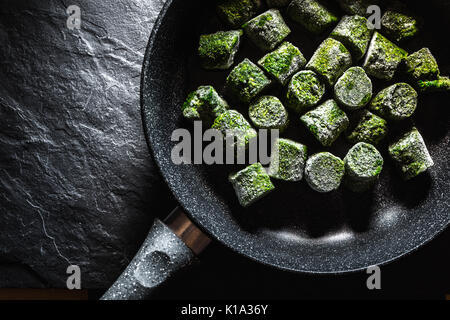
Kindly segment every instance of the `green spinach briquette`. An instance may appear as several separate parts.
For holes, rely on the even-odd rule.
[[[405,180],[409,180],[426,171],[426,170],[434,165],[434,163],[429,153],[422,136],[416,128],[414,128],[397,141],[389,146],[389,153],[392,158],[400,169]]]
[[[316,73],[312,71],[306,70],[305,71],[301,71],[294,75],[289,83],[286,95],[286,99],[287,107],[300,114],[303,113],[312,107],[317,105],[325,94],[325,85]]]
[[[307,62],[300,50],[289,42],[284,42],[280,47],[264,56],[263,58],[258,61],[258,65],[262,67],[266,72],[281,84],[284,85],[288,82],[292,75],[304,67]]]
[[[344,159],[345,167],[345,176],[344,183],[346,187],[355,192],[363,192],[371,188],[378,179],[383,167],[384,162],[383,158],[377,149],[371,144],[361,142],[351,148]]]
[[[321,193],[325,193],[333,191],[339,188],[340,185],[345,173],[345,164],[341,159],[328,152],[322,152],[313,155],[307,160],[305,168],[305,179],[310,187],[314,190]]]
[[[350,131],[347,138],[351,143],[355,144],[359,142],[364,142],[375,145],[385,138],[388,132],[388,128],[387,121],[380,117],[366,110],[362,110],[354,115],[354,119],[356,119],[356,124]]]
[[[232,184],[240,204],[244,207],[246,207],[261,199],[275,189],[268,175],[263,167],[260,163],[255,163],[236,173],[229,176],[229,180]]]
[[[249,103],[271,84],[271,82],[260,68],[248,59],[246,58],[232,70],[226,80],[226,86],[227,90],[234,98],[242,103]]]
[[[288,114],[285,108],[281,102],[277,97],[271,96],[263,96],[250,105],[249,110],[249,115],[250,119],[256,128],[263,129],[278,129],[281,133],[287,127],[288,123]]]
[[[418,94],[408,83],[398,83],[384,89],[378,93],[369,105],[369,109],[380,116],[390,120],[402,120],[410,117],[415,112],[418,101]]]
[[[428,48],[423,48],[418,51],[410,55],[404,59],[405,72],[412,81],[416,82],[422,80],[422,81],[431,80],[437,80],[440,74],[439,67],[436,60]]]
[[[301,116],[300,120],[317,140],[325,147],[330,147],[339,136],[340,134],[346,130],[349,124],[349,120],[345,112],[340,109],[334,100],[327,100],[323,104]]]
[[[334,92],[337,102],[345,107],[349,110],[356,110],[361,108],[368,104],[372,97],[372,82],[365,72],[361,67],[352,67],[347,70],[338,80],[334,87]]]
[[[383,14],[381,21],[381,29],[383,33],[387,35],[387,37],[397,42],[398,42],[414,37],[418,32],[418,24],[417,20],[413,17],[404,13],[392,10],[388,10]]]
[[[200,86],[197,90],[189,94],[187,98],[182,107],[183,116],[190,120],[201,120],[205,123],[206,127],[210,127],[214,120],[216,118],[229,109],[229,105],[216,91],[212,86]]]
[[[370,15],[367,11],[368,7],[372,5],[377,5],[379,1],[380,0],[338,0],[339,4],[343,11],[347,13],[347,14],[365,16]]]
[[[235,56],[239,48],[240,42],[240,38],[242,34],[242,30],[234,30],[232,31],[221,31],[211,34],[205,35],[201,35],[200,38],[198,52],[201,63],[204,68],[210,70],[223,70],[227,69],[233,65]]]
[[[448,77],[439,76],[436,80],[419,80],[417,83],[418,90],[425,93],[432,92],[446,92],[450,91],[450,78]]]
[[[367,25],[368,21],[365,17],[355,15],[353,16],[344,16],[334,30],[331,32],[330,37],[336,39],[342,43],[350,50],[355,61],[360,60],[365,54],[372,36],[373,30],[369,29]]]
[[[306,160],[307,160],[307,147],[304,145],[288,139],[279,138],[275,142],[272,153],[270,166],[269,167],[268,173],[270,177],[287,181],[300,181],[302,178]]]
[[[328,86],[332,87],[338,79],[352,64],[352,58],[350,53],[342,43],[332,38],[326,38],[315,52],[310,60],[306,65],[306,69],[311,70],[322,76]]]
[[[243,25],[242,27],[245,33],[252,42],[260,49],[265,52],[272,50],[286,38],[291,32],[290,28],[287,26],[278,9],[271,9],[254,18]]]
[[[428,47],[409,54],[397,44],[418,34],[420,19],[409,14],[406,5],[399,2],[387,4],[380,20],[381,26],[377,31],[372,26],[373,6],[383,2],[376,0],[336,0],[346,15],[338,17],[319,0],[213,0],[219,16],[232,30],[201,35],[198,48],[198,56],[202,67],[207,70],[224,70],[233,67],[243,34],[264,54],[259,54],[257,65],[246,57],[229,72],[225,85],[227,99],[241,109],[248,109],[249,122],[240,112],[233,110],[212,86],[201,86],[189,94],[182,107],[183,117],[192,120],[202,120],[207,126],[220,131],[234,147],[242,150],[259,137],[256,129],[278,130],[289,135],[289,113],[285,106],[298,114],[300,121],[324,149],[329,149],[342,133],[352,145],[343,160],[329,152],[320,152],[308,157],[308,147],[290,139],[277,137],[272,147],[269,168],[264,168],[261,163],[255,163],[229,176],[240,204],[245,208],[275,189],[271,179],[296,182],[304,178],[313,190],[323,193],[334,191],[342,184],[354,192],[365,192],[374,185],[383,169],[384,160],[376,146],[388,135],[388,127],[400,126],[399,121],[410,118],[418,106],[418,92],[450,91],[450,76],[441,76],[438,63]],[[389,146],[388,152],[406,180],[414,178],[435,164],[418,129],[414,128]],[[308,61],[293,40],[286,41],[292,32],[285,20],[284,14],[309,32],[320,36],[317,40],[322,41]],[[385,88],[374,95],[372,79],[377,87],[385,81]],[[405,82],[389,83],[400,72]],[[322,102],[328,89],[333,98]]]
[[[234,110],[227,110],[216,118],[211,128],[218,130],[222,133],[223,137],[225,138],[227,134],[233,134],[238,140],[232,145],[246,148],[251,140],[257,137],[257,133],[248,122],[243,115],[238,112]]]
[[[262,5],[262,0],[218,0],[216,8],[219,16],[229,25],[233,28],[239,28],[246,22],[256,15]]]
[[[324,32],[331,27],[337,23],[338,19],[334,14],[322,5],[319,1],[313,0],[293,0],[289,5],[287,9],[287,15],[294,21],[300,24],[306,29],[311,32],[316,34],[320,34]]]
[[[367,74],[381,80],[391,81],[396,71],[402,60],[407,56],[407,52],[396,45],[378,32],[375,31],[371,41],[362,67],[366,70]]]

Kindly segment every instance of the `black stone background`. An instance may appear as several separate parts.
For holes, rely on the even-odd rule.
[[[113,282],[130,260],[144,238],[155,216],[164,217],[176,204],[163,182],[148,152],[143,133],[139,105],[139,87],[141,66],[145,48],[151,29],[164,0],[30,0],[1,0],[0,8],[0,288],[20,287],[27,288],[65,287],[67,266],[74,263],[81,267],[83,288],[93,289],[91,297],[96,297]],[[159,298],[286,298],[444,298],[450,291],[448,247],[450,235],[447,231],[414,254],[382,268],[382,291],[367,291],[365,273],[336,276],[313,276],[293,274],[271,269],[238,256],[215,242],[203,255],[200,263],[170,282],[159,294]],[[82,13],[82,29],[70,31],[66,26],[66,8],[73,4],[80,6]]]

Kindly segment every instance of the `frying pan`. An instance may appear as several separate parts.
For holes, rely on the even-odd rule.
[[[391,126],[391,136],[397,136],[414,125],[422,132],[435,162],[433,169],[406,183],[399,176],[385,151],[388,142],[380,146],[386,163],[379,182],[371,193],[355,194],[342,190],[327,194],[314,193],[304,182],[296,183],[275,182],[278,190],[249,208],[241,208],[227,179],[229,173],[240,168],[235,166],[175,165],[171,160],[171,151],[176,142],[171,141],[172,132],[177,128],[190,127],[183,119],[180,108],[188,92],[200,85],[211,84],[221,91],[227,72],[200,71],[195,55],[199,34],[225,28],[215,17],[212,1],[167,0],[154,27],[145,56],[142,75],[141,99],[144,128],[149,147],[165,181],[180,205],[164,223],[157,220],[137,255],[116,282],[104,295],[102,299],[139,299],[147,297],[171,275],[188,264],[206,247],[210,240],[218,241],[239,254],[267,265],[294,272],[335,274],[358,271],[373,265],[385,264],[413,251],[427,242],[445,229],[450,221],[449,208],[449,145],[447,96],[443,94],[421,95],[415,117],[409,121]],[[442,74],[449,73],[450,46],[445,45],[446,37],[440,38],[439,30],[448,31],[450,8],[448,1],[430,1],[428,6],[409,4],[409,9],[421,16],[426,23],[420,36],[404,47],[412,52],[427,45],[439,60]],[[288,21],[294,35],[289,40],[298,45],[308,58],[323,38],[313,37]],[[295,115],[289,114],[293,129],[285,135],[306,143],[312,152],[319,151],[317,144],[302,129]],[[249,41],[244,41],[236,63],[248,55],[254,62],[260,55]],[[349,147],[342,138],[331,151],[342,158]],[[235,104],[236,108],[245,114],[245,107]],[[374,82],[375,90],[379,90],[383,85]]]

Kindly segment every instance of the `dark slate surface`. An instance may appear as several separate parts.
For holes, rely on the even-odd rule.
[[[0,287],[64,287],[66,280],[65,270],[69,262],[82,267],[82,284],[84,288],[104,288],[110,285],[134,254],[143,239],[155,215],[164,216],[175,204],[150,158],[143,134],[139,106],[139,79],[144,51],[152,25],[164,0],[80,0],[75,2],[42,0],[2,0],[0,6],[0,168]],[[169,284],[160,294],[160,298],[266,298],[425,297],[442,298],[449,290],[449,261],[444,253],[448,251],[449,231],[414,254],[383,268],[383,292],[370,292],[366,289],[364,273],[341,276],[312,277],[273,270],[238,256],[216,243],[202,255],[202,263]],[[77,3],[82,9],[82,31],[67,30],[65,7]]]
[[[63,1],[1,1],[0,8],[0,115],[2,122],[0,133],[0,190],[1,223],[0,228],[0,259],[7,264],[11,275],[11,265],[17,265],[21,273],[29,273],[30,282],[19,277],[0,277],[0,286],[65,286],[65,269],[69,263],[80,265],[83,272],[83,286],[88,287],[103,287],[109,284],[134,253],[152,222],[152,212],[165,211],[173,205],[150,158],[142,129],[139,100],[140,73],[144,52],[153,23],[164,1],[118,0],[100,1],[77,1],[82,13],[82,29],[71,31],[66,27],[66,7],[74,3]]]

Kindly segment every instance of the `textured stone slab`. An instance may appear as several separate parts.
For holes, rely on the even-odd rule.
[[[164,1],[131,1],[120,0],[90,1],[80,0],[75,3],[81,7],[81,29],[69,30],[67,26],[66,1],[33,1],[20,0],[0,2],[0,79],[0,114],[3,122],[0,131],[1,164],[0,177],[0,214],[1,218],[0,247],[0,260],[17,269],[17,274],[8,268],[9,279],[5,282],[0,277],[0,286],[49,287],[66,288],[66,269],[69,264],[78,264],[82,270],[82,288],[102,288],[108,286],[128,263],[144,239],[153,219],[152,213],[165,213],[172,209],[173,203],[149,154],[143,133],[139,99],[140,77],[144,52],[152,27]]]

